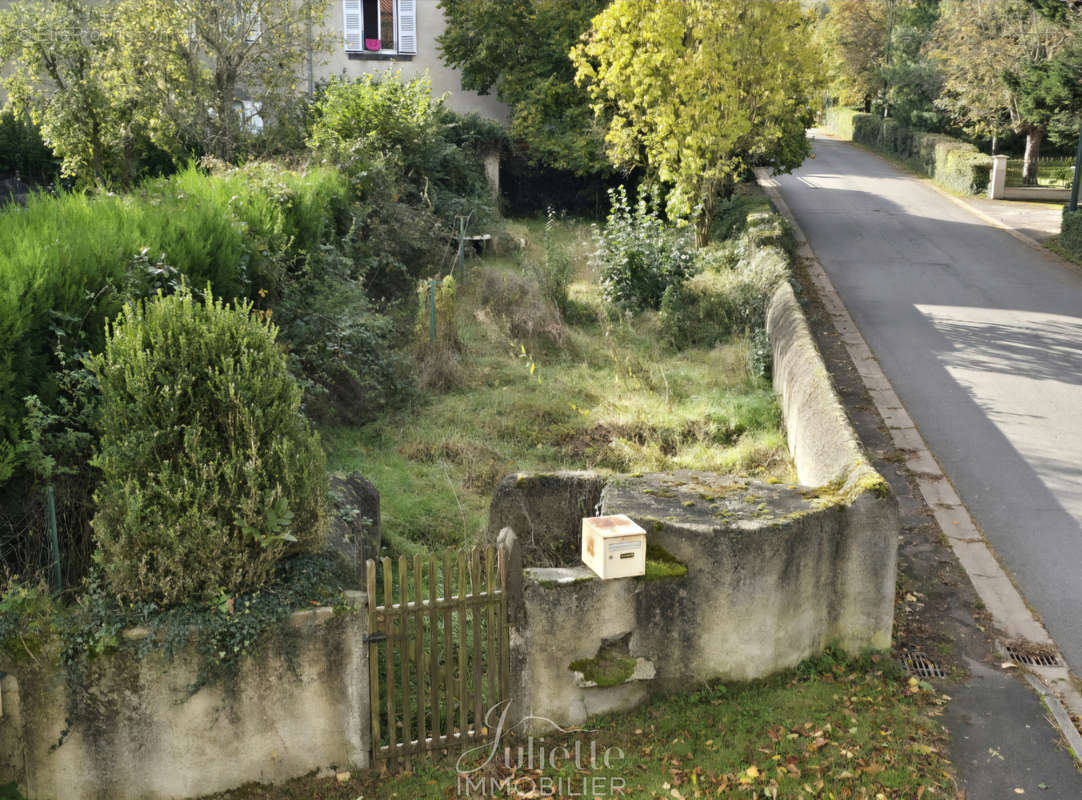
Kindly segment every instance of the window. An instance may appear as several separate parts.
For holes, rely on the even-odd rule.
[[[343,0],[343,13],[345,50],[350,53],[378,55],[411,55],[417,53],[416,20],[416,0]]]

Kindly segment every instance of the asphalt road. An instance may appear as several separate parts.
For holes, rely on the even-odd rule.
[[[868,343],[936,458],[1031,606],[1038,612],[1076,674],[1082,674],[1082,273],[992,227],[887,162],[847,143],[819,138],[814,144],[815,157],[792,175],[778,177],[781,192]]]

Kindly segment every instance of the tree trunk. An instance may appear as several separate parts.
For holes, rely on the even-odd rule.
[[[1026,133],[1026,144],[1024,158],[1022,182],[1024,186],[1037,186],[1038,166],[1040,145],[1044,135],[1044,130],[1040,128],[1031,128]]]
[[[704,204],[700,213],[695,221],[696,233],[696,246],[699,248],[704,247],[709,241],[709,237],[713,216],[713,200]]]

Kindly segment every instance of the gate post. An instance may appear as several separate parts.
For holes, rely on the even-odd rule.
[[[345,715],[348,727],[346,738],[350,748],[349,761],[352,766],[359,768],[371,767],[373,740],[371,726],[371,706],[369,664],[369,646],[367,641],[369,630],[369,592],[345,591],[345,602],[353,609],[348,616],[344,630],[346,659],[344,672],[345,693],[348,706]]]
[[[1003,199],[1005,196],[1005,187],[1008,157],[1005,155],[992,155],[993,164],[989,184],[989,190],[988,197],[991,199]]]
[[[496,544],[504,554],[507,566],[505,588],[508,612],[509,640],[507,695],[509,706],[507,717],[510,726],[514,729],[529,713],[527,705],[528,700],[527,625],[525,602],[522,551],[517,535],[509,526],[500,531]]]

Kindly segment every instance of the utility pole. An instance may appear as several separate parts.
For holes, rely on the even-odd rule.
[[[891,62],[891,57],[892,35],[894,23],[894,13],[896,0],[887,0],[888,4],[887,21],[887,33],[885,51],[885,71],[889,69]],[[889,118],[889,104],[887,100],[887,93],[889,89],[889,80],[885,75],[884,94],[884,103],[883,118]]]

